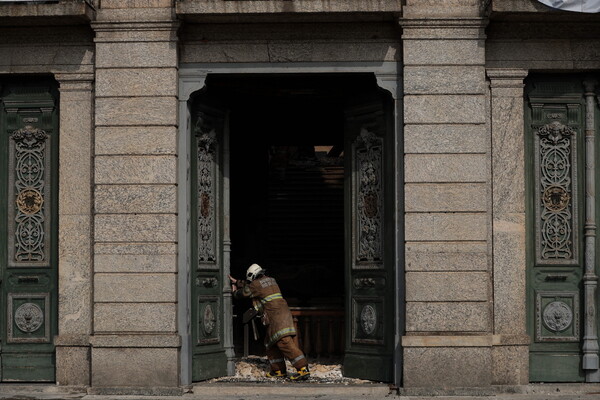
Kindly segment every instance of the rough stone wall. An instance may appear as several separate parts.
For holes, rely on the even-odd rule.
[[[177,167],[176,144],[177,106],[177,37],[171,1],[105,0],[92,26],[96,32],[95,168],[94,263],[94,335],[92,339],[92,385],[99,389],[113,387],[175,387],[179,385],[178,348],[180,343],[176,323],[176,247],[177,241],[176,212],[176,183]]]

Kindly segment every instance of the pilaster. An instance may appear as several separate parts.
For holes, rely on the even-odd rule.
[[[597,327],[598,321],[596,307],[597,297],[598,277],[595,271],[596,267],[596,242],[597,228],[595,211],[596,207],[596,192],[595,188],[596,172],[596,124],[595,120],[596,110],[595,99],[596,95],[595,90],[599,81],[589,76],[584,82],[586,105],[585,150],[585,209],[586,207],[584,232],[585,242],[585,273],[583,277],[584,293],[584,309],[586,310],[584,322],[583,362],[582,367],[586,372],[586,382],[600,382],[599,358],[598,354],[599,350]]]
[[[525,206],[525,162],[524,145],[525,141],[523,92],[524,88],[523,81],[529,71],[521,69],[487,69],[487,75],[490,81],[491,101],[492,212],[493,216],[492,228],[493,240],[494,334],[499,335],[504,339],[493,350],[494,372],[493,384],[516,385],[529,383],[529,339],[526,328],[526,265]]]
[[[179,351],[181,343],[177,330],[177,89],[177,24],[171,2],[161,0],[145,1],[127,0],[123,1],[103,1],[96,21],[92,25],[96,33],[96,64],[94,226],[94,331],[92,339],[92,393],[109,393],[179,394]]]
[[[404,355],[404,384],[405,388],[434,387],[489,386],[492,382],[492,304],[490,254],[491,235],[489,138],[487,84],[485,77],[485,19],[481,18],[475,1],[445,1],[435,5],[428,1],[409,1],[400,25],[403,29],[404,75],[405,223],[406,257],[406,335],[403,339]]]
[[[59,83],[60,99],[59,200],[59,265],[58,288],[59,336],[55,337],[56,353],[56,380],[59,385],[80,386],[88,386],[90,382],[90,349],[89,340],[92,324],[92,234],[91,230],[92,208],[92,160],[93,82],[94,78],[93,74],[78,74],[60,73],[55,76]]]

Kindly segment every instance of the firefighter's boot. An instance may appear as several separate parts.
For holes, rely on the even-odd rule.
[[[307,380],[310,376],[310,372],[308,366],[306,366],[299,369],[294,373],[290,375],[290,379],[294,381],[305,380]]]
[[[271,371],[267,372],[266,377],[271,378],[285,378],[287,377],[287,373],[281,371],[281,370],[277,370],[275,371]]]

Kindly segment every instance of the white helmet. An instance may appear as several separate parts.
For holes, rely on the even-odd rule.
[[[247,270],[246,277],[248,281],[252,281],[254,280],[260,275],[264,273],[264,270],[257,264],[252,264]]]

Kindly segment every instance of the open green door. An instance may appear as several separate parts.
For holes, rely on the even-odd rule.
[[[29,84],[4,84],[0,79],[0,304],[0,373],[2,382],[55,381],[55,356],[53,342],[57,327],[57,256],[56,252],[57,228],[57,207],[56,174],[58,143],[58,118],[56,106],[56,93],[52,88],[52,84],[43,82],[36,86]]]
[[[393,137],[393,103],[391,97],[379,91],[375,91],[350,104],[345,111],[346,122],[345,137],[345,201],[346,241],[346,345],[343,372],[345,376],[391,383],[393,379],[393,342],[395,325],[394,284],[394,244],[393,237],[394,219],[393,206],[394,202]]]
[[[217,107],[207,106],[208,101],[201,95],[192,104],[191,112],[192,118],[192,156],[190,161],[192,193],[191,203],[192,239],[191,271],[192,303],[191,307],[193,368],[192,379],[196,381],[227,375],[228,358],[232,356],[231,339],[231,291],[227,275],[230,269],[229,200],[228,143],[227,112]]]

